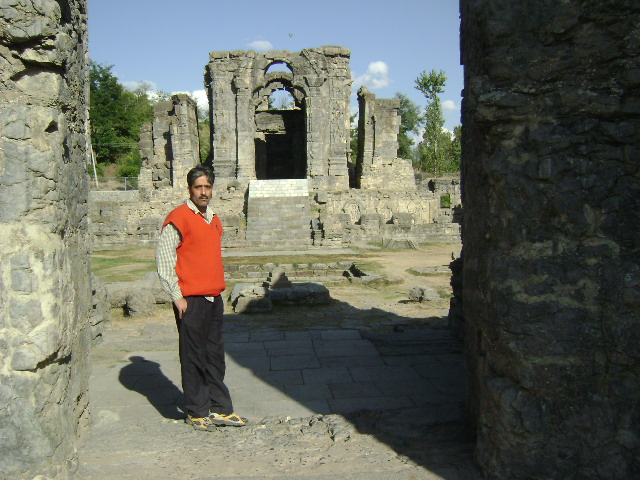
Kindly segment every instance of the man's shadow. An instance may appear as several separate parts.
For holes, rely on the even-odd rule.
[[[155,362],[147,360],[143,357],[139,356],[131,356],[129,359],[131,363],[123,367],[120,371],[119,376],[119,380],[127,389],[135,391],[146,397],[151,405],[153,405],[162,416],[169,419],[184,419],[185,415],[182,410],[183,398],[182,391],[168,378],[163,374],[159,364]]]

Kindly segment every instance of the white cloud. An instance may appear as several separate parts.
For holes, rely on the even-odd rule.
[[[388,74],[388,65],[382,61],[377,61],[369,64],[368,68],[366,73],[354,79],[353,84],[354,91],[363,85],[371,89],[375,89],[385,87],[391,83]]]
[[[204,111],[208,111],[209,109],[208,100],[206,92],[203,88],[200,90],[196,90],[191,92],[191,96],[195,99],[199,110]]]
[[[455,111],[459,111],[459,106],[455,104],[455,102],[451,100],[444,100],[446,101],[442,102],[442,107],[443,111],[449,111],[453,112]]]
[[[209,112],[208,100],[206,92],[203,88],[200,90],[195,90],[190,92],[188,91],[174,91],[169,95],[182,94],[187,94],[195,101],[200,112]]]
[[[263,40],[258,40],[248,43],[248,47],[254,50],[261,51],[265,51],[273,49],[273,45],[269,41]]]
[[[157,91],[157,83],[150,81],[146,80],[144,81],[127,81],[121,82],[125,89],[132,91],[134,91],[141,86],[145,86],[147,92],[152,92]]]

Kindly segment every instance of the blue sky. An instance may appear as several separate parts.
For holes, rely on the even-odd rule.
[[[458,0],[315,0],[281,1],[233,0],[89,0],[89,47],[91,59],[103,65],[113,65],[113,72],[123,84],[130,85],[144,81],[165,92],[187,92],[204,99],[203,73],[210,51],[241,50],[287,50],[292,52],[325,45],[339,45],[351,49],[350,64],[354,81],[354,93],[359,85],[364,84],[379,98],[392,98],[396,92],[402,92],[423,108],[426,100],[415,87],[415,80],[423,70],[444,70],[447,76],[445,91],[441,96],[445,118],[445,127],[451,129],[460,123],[460,93],[463,87],[463,71],[459,61],[459,23]],[[355,107],[355,92],[351,102]]]

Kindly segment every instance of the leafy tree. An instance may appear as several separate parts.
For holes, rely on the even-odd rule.
[[[452,172],[456,172],[460,171],[461,163],[461,142],[462,130],[461,125],[454,126],[453,137],[450,146],[450,163],[448,171]]]
[[[350,160],[353,165],[355,165],[357,160],[358,152],[358,114],[350,114]]]
[[[405,95],[397,91],[395,96],[400,102],[399,114],[401,115],[401,123],[398,136],[398,143],[399,145],[397,154],[399,158],[411,159],[413,164],[415,160],[413,146],[414,142],[409,133],[418,134],[420,126],[422,122],[419,106]]]
[[[201,163],[205,163],[208,159],[211,150],[210,135],[210,120],[207,112],[198,109],[198,125],[199,139],[200,159]]]
[[[444,120],[439,94],[443,92],[446,81],[446,77],[443,71],[438,72],[432,70],[428,73],[424,70],[416,80],[416,88],[423,93],[427,100],[424,117],[425,127],[423,138],[419,148],[420,162],[422,169],[437,176],[442,172],[447,162],[447,156],[451,140],[448,134],[443,130]]]
[[[152,103],[149,98],[149,85],[142,84],[133,92],[125,89],[111,71],[113,67],[91,62],[90,67],[90,111],[92,144],[98,163],[112,163],[117,162],[120,167],[117,175],[128,176],[133,176],[138,174],[141,162],[137,146],[142,123],[153,120],[153,112]]]
[[[295,103],[293,97],[287,90],[283,89],[276,89],[268,98],[268,110],[290,110],[294,109]]]

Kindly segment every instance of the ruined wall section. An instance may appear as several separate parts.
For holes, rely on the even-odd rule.
[[[640,273],[638,226],[640,222],[640,144],[640,7],[637,2],[605,2],[594,0],[578,2],[485,0],[462,0],[462,46],[465,80],[463,107],[463,292],[467,355],[471,385],[472,411],[478,428],[477,457],[488,478],[501,479],[561,478],[602,479],[639,478],[640,472]]]
[[[175,94],[168,100],[159,102],[154,105],[154,121],[142,125],[139,146],[143,164],[138,179],[139,188],[147,197],[158,189],[174,187],[181,191],[187,189],[186,174],[191,168],[200,163],[198,123],[197,118],[197,107],[195,101],[186,94]]]
[[[317,193],[314,198],[318,219],[314,220],[313,245],[336,246],[355,243],[378,242],[385,238],[400,240],[410,239],[420,243],[443,242],[460,242],[460,224],[452,222],[452,207],[441,207],[439,194],[423,191],[409,191],[400,195],[393,195],[386,191],[371,191],[352,189],[347,193]]]
[[[64,1],[42,0],[38,2],[3,2],[0,16],[0,395],[0,478],[33,478],[41,474],[51,478],[67,478],[67,471],[76,465],[76,434],[88,417],[88,398],[89,354],[92,335],[90,325],[91,293],[87,230],[87,146],[88,68],[85,0]]]
[[[91,191],[89,195],[89,230],[93,249],[117,248],[145,245],[155,245],[158,239],[161,227],[167,215],[172,209],[185,202],[189,196],[186,185],[184,189],[172,189],[166,188],[155,190],[149,197],[137,190],[123,191]],[[225,230],[223,240],[224,246],[243,246],[245,241],[246,218],[243,212],[245,200],[243,191],[220,191],[216,178],[213,197],[209,206],[221,217]]]
[[[343,191],[348,189],[349,100],[351,85],[349,63],[350,51],[342,47],[325,46],[320,48],[306,49],[296,53],[285,51],[273,51],[261,53],[240,50],[219,52],[211,52],[205,79],[210,106],[212,137],[213,166],[217,176],[225,185],[232,184],[245,189],[249,181],[256,178],[255,166],[256,112],[264,109],[265,99],[273,90],[275,85],[288,87],[306,114],[307,162],[307,175],[313,189],[325,189]],[[267,72],[268,67],[275,63],[285,63],[292,72]]]
[[[363,86],[358,91],[359,112],[358,125],[358,156],[355,168],[356,186],[363,189],[412,190],[416,188],[414,172],[409,160],[397,158],[398,144],[398,136],[401,123],[401,118],[399,114],[400,103],[398,99],[378,99]]]

